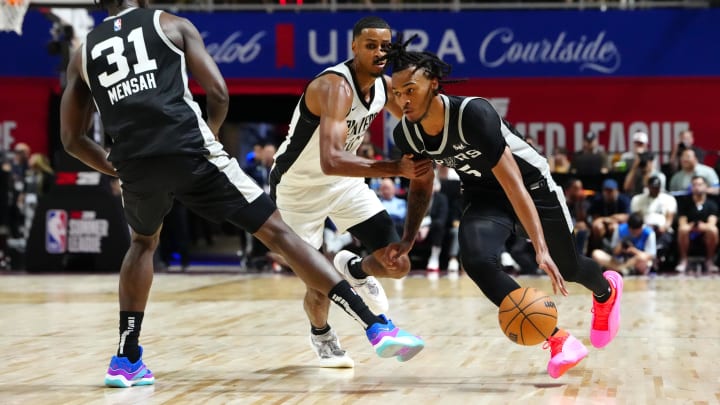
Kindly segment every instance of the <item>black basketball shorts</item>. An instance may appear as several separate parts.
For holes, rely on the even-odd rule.
[[[138,159],[116,163],[116,168],[122,184],[122,193],[125,213],[128,224],[137,233],[143,235],[152,235],[158,230],[171,207],[174,198],[197,214],[211,221],[219,223],[227,220],[251,233],[255,233],[275,210],[275,205],[256,183],[241,170],[236,160],[225,155],[214,156],[175,155]]]

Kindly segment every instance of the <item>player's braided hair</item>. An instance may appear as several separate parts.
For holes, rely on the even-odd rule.
[[[459,81],[445,79],[451,72],[452,66],[442,60],[436,55],[430,52],[425,51],[421,52],[413,51],[407,51],[406,47],[419,36],[416,34],[406,41],[403,41],[402,35],[399,35],[397,40],[386,47],[386,54],[383,58],[387,61],[390,68],[393,73],[402,71],[412,67],[413,73],[420,69],[424,70],[426,76],[430,79],[438,79],[439,85],[438,91],[441,92],[443,83],[453,83]]]

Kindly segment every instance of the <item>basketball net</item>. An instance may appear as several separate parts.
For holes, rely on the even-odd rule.
[[[0,31],[15,31],[18,35],[22,35],[22,26],[25,15],[29,6],[29,0],[0,0]]]

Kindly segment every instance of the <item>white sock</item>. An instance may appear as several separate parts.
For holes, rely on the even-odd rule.
[[[439,269],[439,256],[441,251],[441,247],[439,246],[433,246],[431,250],[431,255],[429,259],[428,258],[427,268],[430,269]]]

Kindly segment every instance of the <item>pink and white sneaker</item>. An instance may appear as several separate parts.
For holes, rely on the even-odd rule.
[[[588,350],[582,343],[566,331],[561,329],[554,335],[549,337],[543,345],[543,349],[550,348],[551,353],[551,357],[547,367],[548,374],[553,378],[558,378],[563,375],[566,371],[573,367],[588,355]]]
[[[607,279],[611,287],[611,297],[604,303],[598,303],[593,296],[593,307],[592,311],[593,315],[591,324],[590,339],[593,346],[597,348],[602,348],[609,344],[615,337],[620,327],[620,307],[623,288],[623,280],[621,275],[614,271],[608,270],[602,275]]]

